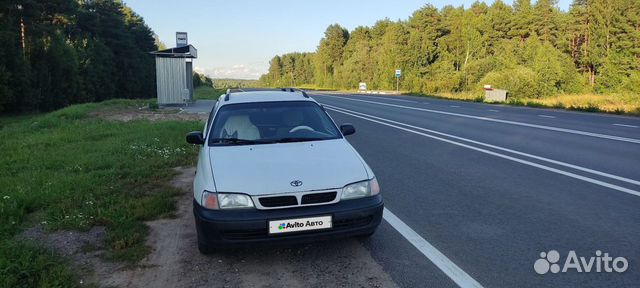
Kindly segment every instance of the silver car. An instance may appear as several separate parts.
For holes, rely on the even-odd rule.
[[[368,236],[374,233],[382,218],[383,202],[376,177],[367,164],[343,136],[356,133],[352,124],[343,124],[339,128],[321,106],[304,92],[292,89],[229,92],[217,101],[202,132],[192,132],[187,135],[187,142],[201,146],[199,153],[196,176],[193,184],[194,194],[193,208],[198,238],[198,248],[203,253],[209,253],[217,249],[231,246],[252,245],[259,243],[315,241],[329,238],[355,236]]]

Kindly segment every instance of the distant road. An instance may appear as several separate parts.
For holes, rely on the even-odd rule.
[[[379,180],[388,210],[380,229],[366,244],[374,258],[400,286],[415,287],[450,286],[519,287],[636,287],[640,282],[640,145],[640,118],[545,109],[492,105],[406,96],[376,96],[309,93],[321,103],[338,123],[349,122],[355,125],[357,133],[347,138],[372,167]],[[595,257],[596,250],[627,258],[630,266],[624,273],[578,273],[574,270],[564,273],[538,275],[533,267],[541,252],[560,251],[562,266],[569,250],[574,250],[578,256]]]

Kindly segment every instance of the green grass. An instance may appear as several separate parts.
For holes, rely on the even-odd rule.
[[[0,287],[78,287],[78,281],[75,281],[75,276],[64,259],[60,259],[54,252],[38,247],[14,241],[5,240],[0,241],[0,253],[2,253],[0,259]]]
[[[610,94],[572,94],[552,96],[539,99],[533,99],[532,101],[541,106],[588,112],[599,112],[640,116],[640,95],[631,93],[614,93]]]
[[[225,94],[227,89],[217,89],[212,87],[206,86],[199,86],[201,87],[197,87],[194,91],[194,97],[196,100],[205,99],[209,99],[216,100],[223,94]]]
[[[193,164],[197,149],[185,143],[184,136],[189,131],[201,129],[201,123],[172,121],[153,122],[142,120],[127,122],[108,121],[87,116],[91,110],[131,106],[142,107],[148,104],[149,100],[115,100],[106,102],[77,105],[42,115],[7,117],[0,119],[0,192],[0,280],[0,287],[27,287],[44,286],[72,287],[76,284],[70,271],[62,260],[52,252],[46,252],[36,243],[17,241],[15,236],[26,228],[39,223],[49,230],[66,229],[85,230],[96,225],[107,226],[106,245],[108,259],[134,263],[146,255],[149,249],[144,244],[148,228],[141,222],[159,217],[170,216],[174,212],[176,189],[168,185],[168,181],[174,174],[172,167]]]
[[[306,90],[325,91],[335,91],[339,89],[328,88],[326,87],[321,87],[316,85],[310,84],[305,84],[301,85],[295,86],[295,88]]]
[[[619,93],[615,94],[567,94],[545,97],[537,99],[510,97],[504,102],[486,102],[490,104],[503,104],[517,106],[524,106],[536,108],[549,108],[570,110],[588,112],[597,112],[604,113],[621,114],[633,116],[640,116],[640,95]],[[481,92],[462,92],[458,93],[441,93],[434,95],[415,93],[404,93],[410,95],[453,100],[466,101],[483,102],[484,98]]]
[[[463,92],[459,93],[448,93],[430,94],[410,92],[401,93],[401,95],[407,95],[425,97],[431,98],[451,100],[455,100],[469,102],[484,102],[484,94]]]

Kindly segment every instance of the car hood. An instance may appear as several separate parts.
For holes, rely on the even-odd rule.
[[[271,194],[341,188],[347,184],[368,179],[367,171],[361,158],[346,140],[342,139],[320,141],[232,146],[218,146],[210,147],[210,157],[216,189],[220,192],[234,192],[245,193],[253,196]],[[292,182],[297,180],[303,183],[297,187],[292,186]]]

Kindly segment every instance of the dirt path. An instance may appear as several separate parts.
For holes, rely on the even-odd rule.
[[[194,168],[179,169],[180,174],[171,182],[185,193],[178,200],[177,218],[156,220],[146,223],[152,228],[147,243],[154,249],[149,256],[141,262],[141,267],[133,270],[122,270],[106,275],[97,275],[101,285],[125,287],[396,287],[393,281],[371,257],[369,251],[355,238],[282,248],[238,249],[204,256],[199,253],[196,246],[196,237],[192,212],[191,184],[194,176]]]
[[[144,120],[155,121],[165,121],[169,120],[186,121],[206,121],[208,116],[208,112],[201,108],[204,111],[185,110],[185,108],[178,107],[153,110],[146,108],[138,107],[140,108],[130,107],[129,108],[113,109],[100,109],[90,112],[89,115],[91,116],[113,121],[120,121],[125,122],[144,119]]]

